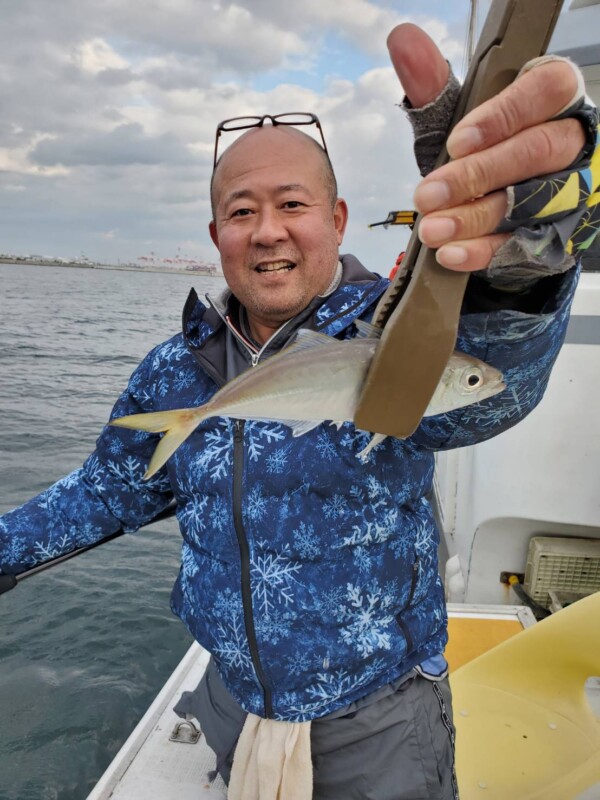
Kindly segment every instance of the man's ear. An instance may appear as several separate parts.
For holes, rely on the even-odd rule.
[[[333,215],[334,217],[334,223],[337,234],[337,242],[338,246],[342,244],[344,234],[348,219],[348,208],[346,202],[343,198],[338,198],[334,207]]]
[[[212,240],[216,248],[219,249],[218,234],[216,224],[214,220],[211,220],[209,224],[209,233]]]

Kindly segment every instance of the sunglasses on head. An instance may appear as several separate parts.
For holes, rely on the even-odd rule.
[[[323,148],[326,154],[328,153],[320,121],[316,115],[311,113],[295,112],[275,115],[247,116],[231,118],[223,121],[217,125],[214,151],[213,170],[218,162],[218,146],[220,137],[223,132],[229,132],[257,127],[263,127],[265,120],[269,120],[273,126],[284,125],[296,126],[315,125],[319,131],[321,138]]]

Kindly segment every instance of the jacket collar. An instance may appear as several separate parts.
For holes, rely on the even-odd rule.
[[[357,258],[351,255],[345,255],[341,257],[342,267],[342,276],[339,286],[329,295],[323,298],[321,303],[316,303],[312,315],[304,322],[302,326],[331,335],[337,335],[346,329],[358,317],[383,293],[390,281],[366,269]],[[195,290],[191,289],[183,310],[183,334],[188,347],[193,350],[201,349],[209,339],[225,328],[224,316],[232,302],[232,295],[229,289],[224,290],[218,297],[210,300],[211,307],[207,307],[199,298]]]

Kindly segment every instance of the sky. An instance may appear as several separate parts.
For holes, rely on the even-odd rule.
[[[371,269],[387,273],[409,237],[403,228],[368,229],[368,224],[383,219],[391,209],[410,208],[418,176],[413,157],[411,129],[397,106],[404,95],[388,59],[385,39],[397,23],[411,20],[426,29],[460,75],[463,65],[469,2],[465,0],[305,0],[301,3],[262,0],[3,0],[0,48],[0,253],[71,257],[83,255],[106,264],[133,261],[153,253],[156,258],[189,257],[218,263],[218,255],[208,235],[210,177],[216,124],[225,117],[310,110],[320,117],[341,193],[350,207],[350,220],[342,251],[355,253]]]

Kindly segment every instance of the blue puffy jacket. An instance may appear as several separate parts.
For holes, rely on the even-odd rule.
[[[536,315],[507,310],[463,314],[457,347],[503,370],[507,391],[464,409],[426,419],[408,440],[387,439],[371,453],[366,466],[355,457],[370,438],[347,423],[339,429],[325,424],[296,439],[283,424],[212,418],[202,423],[151,481],[141,480],[157,442],[157,435],[106,427],[85,465],[34,499],[0,519],[0,571],[14,574],[59,554],[100,539],[121,528],[133,531],[159,513],[174,496],[183,539],[181,568],[172,596],[172,607],[200,643],[212,653],[228,689],[247,711],[279,719],[300,721],[322,716],[388,683],[428,657],[442,652],[446,641],[446,615],[437,562],[438,534],[426,496],[431,487],[435,450],[472,444],[502,432],[527,414],[541,398],[563,338],[577,275],[574,270],[554,282],[555,290]],[[152,350],[135,372],[112,412],[114,416],[205,404],[224,380],[224,323],[192,294],[184,316],[184,331]],[[353,257],[345,257],[342,284],[314,312],[305,325],[339,338],[355,335],[354,319],[369,318],[388,281],[368,272]]]

